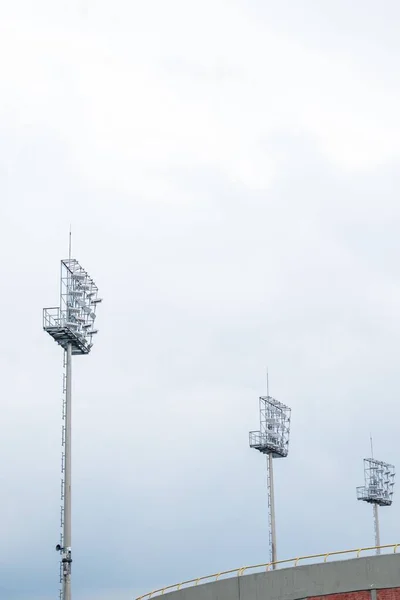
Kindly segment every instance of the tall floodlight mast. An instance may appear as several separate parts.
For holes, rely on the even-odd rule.
[[[60,582],[62,586],[60,593],[61,600],[71,600],[71,565],[72,561],[71,544],[71,369],[72,355],[85,355],[89,353],[93,345],[92,340],[97,331],[94,327],[97,305],[102,301],[98,296],[98,288],[92,279],[76,260],[70,258],[61,261],[60,306],[56,307],[43,309],[43,328],[63,348],[63,369],[62,434],[61,487],[61,531],[60,542],[55,549],[60,552]]]
[[[261,396],[259,399],[260,421],[260,430],[249,432],[249,443],[250,447],[255,449],[266,455],[267,461],[268,516],[269,526],[269,554],[273,569],[275,569],[277,558],[275,515],[274,483],[273,474],[273,459],[286,457],[288,455],[291,413],[291,409],[269,395],[268,374],[267,375],[267,396]]]
[[[357,499],[368,503],[372,505],[373,509],[376,554],[380,554],[380,536],[378,506],[390,506],[392,502],[394,487],[395,469],[393,465],[371,458],[366,458],[364,461],[364,486],[357,487]],[[371,441],[371,453],[373,456],[372,447],[372,438]]]

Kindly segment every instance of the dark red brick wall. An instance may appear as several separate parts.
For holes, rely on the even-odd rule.
[[[390,589],[385,589],[377,590],[377,600],[400,600],[400,588],[394,588]]]
[[[335,594],[331,594],[323,596],[319,596],[309,597],[308,600],[371,600],[371,591],[359,591],[357,592],[350,592]],[[383,589],[377,590],[377,600],[400,600],[400,588],[394,588],[390,589]]]

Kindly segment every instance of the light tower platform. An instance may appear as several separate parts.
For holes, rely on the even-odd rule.
[[[87,355],[92,347],[92,337],[97,331],[93,329],[96,312],[96,304],[102,301],[97,297],[98,289],[94,281],[75,259],[66,259],[61,261],[60,307],[43,308],[43,329],[66,351],[71,344],[71,355]]]
[[[282,458],[288,456],[289,443],[290,423],[291,409],[271,396],[268,395],[259,397],[260,425],[260,430],[249,432],[249,446],[267,455],[272,455],[273,458]]]
[[[77,355],[88,354],[91,348],[91,344],[74,330],[66,324],[66,321],[59,307],[43,308],[43,329],[65,350],[67,350],[68,344],[71,344],[71,349],[72,355]]]

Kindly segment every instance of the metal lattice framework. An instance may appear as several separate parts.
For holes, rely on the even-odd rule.
[[[357,488],[357,499],[371,504],[375,504],[379,506],[390,506],[392,502],[394,487],[395,469],[393,465],[372,458],[364,459],[364,475],[365,485]]]
[[[96,315],[96,306],[101,300],[97,297],[98,289],[93,280],[75,259],[66,259],[61,261],[61,276],[60,307],[43,308],[43,327],[65,351],[71,343],[72,355],[89,354],[92,345],[92,336],[98,332],[93,328]]]
[[[291,409],[279,401],[268,395],[259,397],[260,421],[260,431],[251,431],[249,434],[249,441],[250,447],[258,450],[264,454],[272,454],[273,458],[287,457],[288,456],[291,413]]]

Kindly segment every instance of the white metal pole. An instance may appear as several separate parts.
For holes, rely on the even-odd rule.
[[[66,354],[66,388],[65,425],[65,475],[64,508],[64,529],[63,533],[64,547],[62,552],[63,586],[63,600],[71,600],[71,502],[71,382],[72,345],[68,342]]]
[[[375,502],[373,505],[374,522],[375,536],[376,554],[379,555],[380,553],[380,534],[379,523],[378,506]]]
[[[270,478],[270,504],[271,526],[271,534],[272,556],[272,561],[274,564],[277,560],[276,532],[275,523],[275,511],[274,490],[273,467],[273,458],[272,454],[268,454],[268,463]],[[277,565],[273,564],[273,569],[275,569]]]

